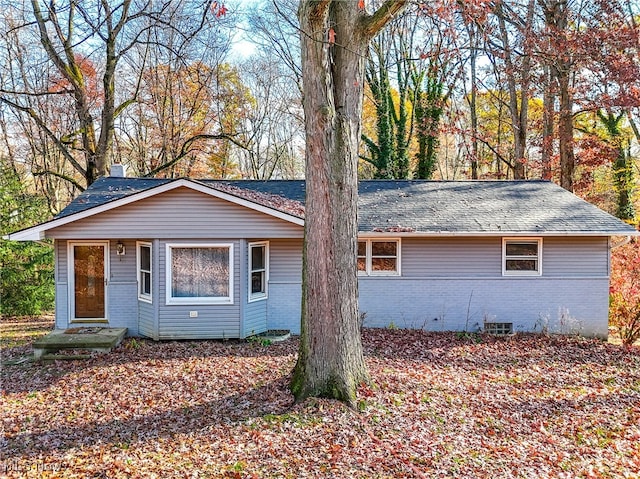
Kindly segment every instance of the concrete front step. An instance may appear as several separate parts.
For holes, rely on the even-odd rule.
[[[105,353],[109,352],[120,344],[127,332],[127,328],[99,328],[76,328],[72,330],[55,330],[34,342],[32,346],[34,353],[34,359],[41,359],[44,354],[55,353],[61,350],[77,349],[90,351],[100,353]]]
[[[90,359],[92,356],[89,354],[74,354],[70,355],[64,354],[42,354],[39,359],[42,361],[55,361],[59,360],[63,361],[78,360],[83,360]]]

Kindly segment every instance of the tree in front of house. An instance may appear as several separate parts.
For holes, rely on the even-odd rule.
[[[370,40],[405,6],[405,1],[387,0],[374,11],[367,11],[367,1],[349,2],[338,0],[313,1],[301,0],[299,9],[306,143],[306,192],[304,237],[301,333],[299,353],[291,384],[292,392],[298,401],[311,396],[335,398],[355,406],[356,385],[368,379],[360,336],[357,297],[357,173],[364,81],[364,61]]]

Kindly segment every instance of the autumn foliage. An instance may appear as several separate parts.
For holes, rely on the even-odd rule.
[[[295,404],[287,386],[299,343],[294,339],[269,345],[248,341],[154,341],[131,338],[111,353],[84,360],[3,365],[0,399],[3,433],[0,476],[11,478],[121,478],[125,479],[176,478],[339,478],[404,479],[437,478],[637,478],[640,473],[640,348],[624,348],[598,340],[567,336],[519,334],[509,338],[389,329],[363,330],[364,355],[374,384],[360,386],[357,393],[357,412],[336,401],[313,399]],[[15,320],[1,322],[3,360],[27,355],[37,324],[30,330]]]
[[[640,244],[636,239],[626,244],[613,250],[611,269],[610,324],[616,328],[621,339],[624,344],[630,345],[640,339]]]

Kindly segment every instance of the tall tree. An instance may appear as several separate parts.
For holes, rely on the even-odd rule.
[[[390,32],[383,32],[371,43],[365,69],[365,77],[375,109],[375,139],[363,134],[362,139],[368,154],[361,157],[375,167],[375,177],[401,179],[409,177],[410,170],[409,159],[409,148],[412,133],[413,117],[410,105],[412,71],[420,69],[413,57],[415,46],[414,41],[417,23],[415,15],[403,15],[389,27]]]
[[[513,131],[514,147],[512,164],[513,170],[513,177],[518,180],[526,177],[525,166],[526,161],[525,157],[527,133],[527,122],[529,94],[529,87],[531,80],[531,37],[534,12],[535,0],[529,0],[524,18],[521,18],[510,10],[512,15],[508,15],[503,1],[496,2],[495,13],[498,20],[499,31],[505,75],[507,80],[507,89],[509,96],[508,107],[511,118],[511,127]],[[507,28],[507,21],[515,25],[519,33],[522,51],[520,60],[516,68],[514,56],[514,48],[511,44]]]
[[[249,88],[253,100],[244,113],[245,119],[238,140],[244,147],[235,149],[235,153],[238,157],[243,177],[264,180],[275,178],[293,179],[302,177],[304,165],[303,150],[303,121],[298,90],[292,87],[291,82],[286,73],[286,66],[271,55],[253,55],[253,56],[241,65],[243,84]]]
[[[431,179],[438,165],[438,153],[442,131],[442,121],[450,98],[455,89],[455,84],[461,77],[465,69],[458,41],[460,34],[456,29],[456,5],[445,2],[435,2],[431,5],[420,3],[417,12],[417,21],[421,37],[425,39],[421,48],[417,51],[420,60],[411,61],[411,93],[409,97],[412,101],[414,121],[413,136],[417,143],[417,149],[413,177],[419,179]]]
[[[355,406],[356,385],[368,378],[362,350],[358,317],[357,288],[357,169],[364,80],[364,60],[370,40],[398,13],[405,7],[406,0],[387,0],[370,15],[366,10],[365,1],[347,2],[340,0],[301,0],[298,12],[300,24],[306,142],[306,204],[303,261],[302,311],[300,349],[291,384],[292,391],[297,400],[312,396],[335,398]]]
[[[573,191],[575,163],[573,127],[573,112],[574,100],[571,82],[576,65],[576,43],[569,32],[570,24],[570,9],[569,0],[537,0],[542,9],[545,22],[545,31],[543,36],[546,41],[547,50],[543,53],[547,58],[547,63],[550,69],[550,78],[555,79],[557,95],[559,100],[557,133],[559,149],[560,173],[560,186],[568,190]],[[548,101],[553,101],[551,96]]]
[[[69,0],[62,2],[44,2],[40,0],[31,0],[31,12],[24,12],[23,23],[13,28],[11,33],[21,31],[25,36],[36,35],[47,61],[56,70],[55,87],[42,91],[34,91],[27,88],[0,91],[0,100],[17,112],[23,112],[54,143],[85,185],[89,185],[98,177],[106,173],[114,136],[116,117],[136,99],[136,71],[130,70],[134,85],[127,95],[116,88],[118,81],[126,82],[129,76],[124,74],[123,59],[139,47],[153,43],[152,31],[164,29],[175,29],[182,40],[178,50],[192,41],[218,11],[211,12],[212,1],[208,0],[188,5],[172,2],[155,3],[126,0],[115,2],[104,0],[94,3]],[[62,132],[53,131],[39,112],[26,100],[35,96],[56,96],[68,97],[74,113],[73,130]],[[90,61],[101,80],[93,82],[84,67]],[[190,16],[189,24],[183,21]],[[144,71],[143,64],[137,73]],[[125,67],[131,68],[131,62]]]
[[[616,205],[616,216],[622,219],[632,221],[635,219],[635,211],[632,198],[635,189],[632,158],[630,154],[629,139],[622,133],[621,124],[625,116],[624,110],[617,114],[610,110],[598,110],[596,113],[599,120],[605,128],[608,136],[607,141],[611,146],[615,153],[615,158],[613,162],[613,175],[617,198]]]

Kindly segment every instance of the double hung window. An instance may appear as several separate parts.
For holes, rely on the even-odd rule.
[[[139,242],[137,244],[137,259],[138,281],[138,298],[143,301],[152,302],[152,247],[151,243]]]
[[[261,242],[259,243],[249,243],[249,301],[267,298],[268,268],[268,242]]]

